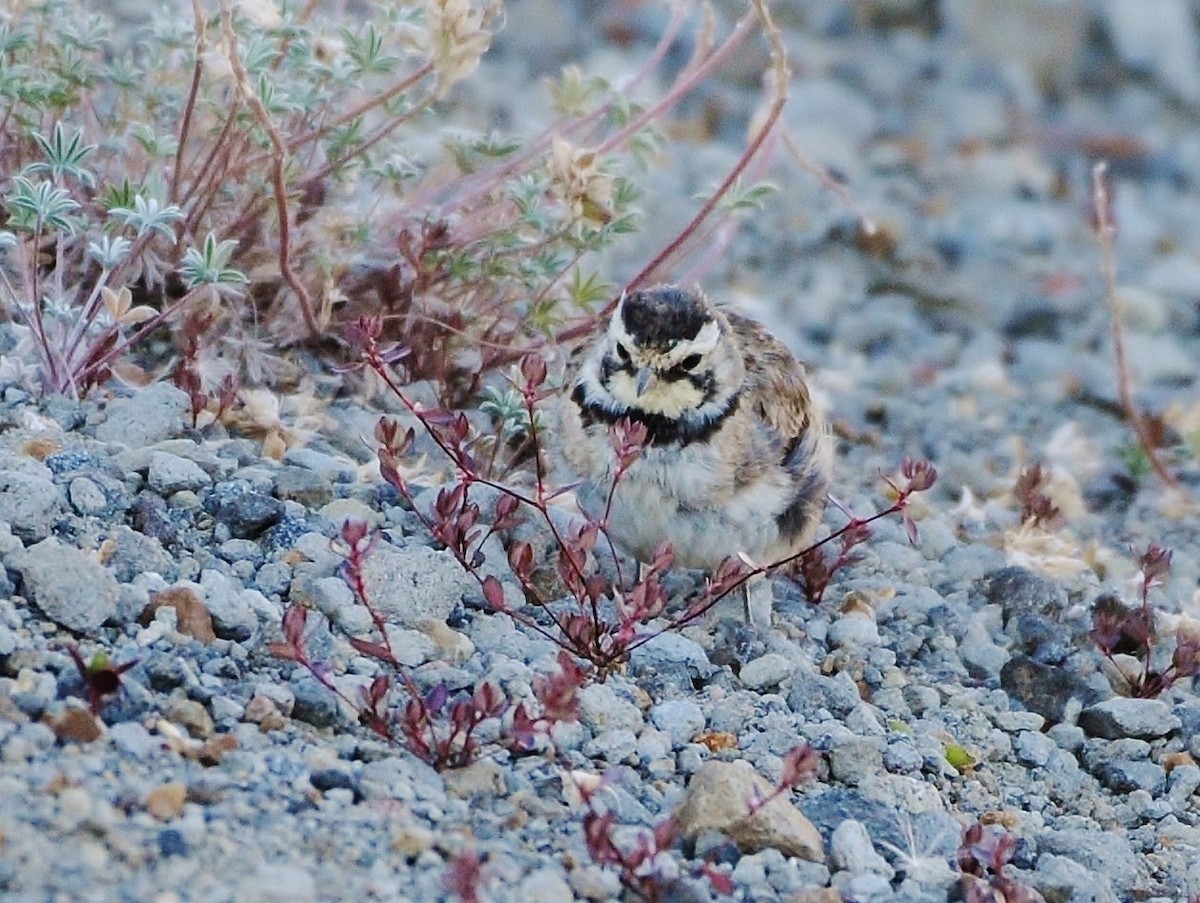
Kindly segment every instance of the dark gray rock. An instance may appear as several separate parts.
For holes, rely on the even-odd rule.
[[[296,466],[285,466],[275,475],[272,492],[280,500],[292,500],[312,509],[317,509],[331,501],[333,497],[332,483],[324,474]]]
[[[278,499],[252,489],[248,482],[236,480],[221,483],[214,487],[205,500],[205,509],[211,512],[217,522],[228,527],[232,537],[253,539],[280,521],[284,513],[284,503]]]
[[[174,559],[162,546],[158,540],[121,524],[108,537],[114,542],[113,549],[106,563],[118,581],[125,583],[131,582],[143,573],[152,572],[160,574],[169,582],[174,581],[178,575]]]
[[[1009,660],[1000,670],[1000,683],[1002,688],[1028,710],[1041,715],[1052,723],[1061,721],[1068,702],[1074,697],[1086,703],[1092,700],[1096,694],[1077,671],[1067,667],[1041,663],[1022,655]]]

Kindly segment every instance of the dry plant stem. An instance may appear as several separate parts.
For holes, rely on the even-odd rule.
[[[847,207],[854,212],[859,221],[864,232],[868,235],[874,235],[878,229],[877,224],[864,210],[846,184],[835,177],[828,169],[816,163],[801,150],[790,133],[785,130],[783,134],[783,141],[794,160],[800,168],[816,177],[821,187],[832,193]]]
[[[526,167],[530,161],[546,153],[555,137],[568,137],[594,124],[610,113],[615,102],[610,99],[594,110],[569,122],[552,126],[531,142],[527,148],[495,167],[458,181],[454,185],[458,190],[454,195],[440,198],[441,205],[447,209],[462,209],[489,195],[510,176]],[[623,87],[622,92],[629,95],[654,71],[659,67],[679,33],[686,19],[686,10],[693,4],[681,1],[672,4],[671,16],[657,44],[641,67]],[[433,205],[445,186],[415,195],[413,206],[417,209]]]
[[[778,29],[772,18],[764,0],[753,0],[755,11],[771,44],[775,96],[760,127],[738,160],[714,193],[678,235],[629,282],[628,288],[635,288],[652,280],[662,271],[672,266],[680,255],[688,251],[693,237],[702,223],[706,221],[763,147],[778,121],[787,99],[788,68],[786,55]],[[713,53],[713,57],[721,55],[735,35],[731,35],[722,47]],[[750,16],[738,22],[739,27],[748,27]]]
[[[246,71],[238,53],[238,41],[229,0],[219,0],[222,25],[228,47],[227,55],[232,68],[239,95],[248,103],[256,118],[268,136],[273,148],[272,155],[271,176],[279,226],[279,247],[278,260],[282,278],[297,296],[305,322],[311,336],[317,338],[320,332],[308,291],[300,282],[292,269],[290,257],[290,219],[284,175],[288,154],[283,138],[273,122],[262,100],[252,88]]]
[[[1101,161],[1094,165],[1092,173],[1094,213],[1097,239],[1101,254],[1101,262],[1105,291],[1105,300],[1110,311],[1111,331],[1116,362],[1118,392],[1125,415],[1154,471],[1169,487],[1187,495],[1176,476],[1165,466],[1157,452],[1144,419],[1133,398],[1131,377],[1126,356],[1123,324],[1117,296],[1114,244],[1116,229],[1111,217],[1111,193],[1109,188],[1107,162]]]
[[[372,345],[365,349],[364,355],[368,365],[382,379],[389,389],[418,420],[427,434],[439,448],[460,469],[460,481],[465,485],[476,483],[496,490],[537,511],[551,532],[559,549],[571,548],[549,514],[540,454],[535,454],[538,470],[536,497],[531,498],[501,483],[473,474],[462,465],[458,451],[450,446],[427,421],[422,410],[409,399],[394,380]],[[533,620],[519,613],[507,612],[548,640],[578,655],[581,651],[563,643],[560,637],[567,636],[567,625],[554,612],[549,613],[559,631],[557,636]],[[452,550],[464,568],[482,587],[485,579],[477,570],[459,556],[458,550]],[[566,557],[579,580],[585,582],[586,576],[579,561],[569,553]],[[432,532],[435,524],[418,510],[417,515],[425,527]],[[469,501],[465,490],[460,506],[460,512]],[[526,404],[531,404],[527,397]]]
[[[177,138],[177,145],[169,197],[172,202],[178,201],[183,169],[183,158],[187,141],[189,137],[203,71],[203,58],[207,44],[207,26],[200,0],[192,0],[193,23],[196,34],[194,45],[194,62],[192,75]]]

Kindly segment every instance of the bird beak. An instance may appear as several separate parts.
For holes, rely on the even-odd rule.
[[[636,392],[638,398],[642,397],[648,389],[655,385],[657,381],[651,367],[647,366],[643,366],[638,369],[636,380]]]

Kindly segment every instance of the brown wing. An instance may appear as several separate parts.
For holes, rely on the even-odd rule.
[[[782,441],[782,458],[786,459],[813,423],[814,411],[803,368],[787,348],[758,323],[739,314],[727,313],[729,321],[741,343],[746,373],[743,396],[754,412],[779,433]]]
[[[832,465],[832,447],[820,412],[813,403],[802,366],[785,346],[759,324],[740,315],[731,314],[728,319],[742,342],[746,371],[744,397],[748,405],[763,421],[765,432],[774,432],[776,461],[789,472],[793,481],[793,494],[776,516],[782,538],[787,545],[797,547],[809,541],[821,519]]]

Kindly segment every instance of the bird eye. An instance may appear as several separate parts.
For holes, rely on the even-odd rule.
[[[681,360],[680,365],[684,370],[691,371],[700,365],[703,357],[699,354],[691,354]]]
[[[616,343],[616,353],[618,358],[622,363],[627,364],[630,362],[631,358],[629,351],[622,343]]]

